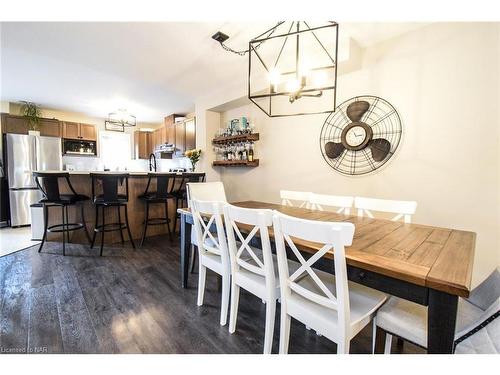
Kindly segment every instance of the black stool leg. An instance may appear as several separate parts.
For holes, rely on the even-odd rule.
[[[178,208],[179,202],[179,198],[176,198],[175,201],[175,209],[174,222],[173,231],[176,232],[177,216],[178,215],[177,211],[179,207]]]
[[[120,232],[121,242],[123,245],[124,241],[123,230],[122,228],[121,215],[120,211],[121,207],[119,204],[117,207],[118,215],[118,219],[120,227]]]
[[[172,234],[169,221],[168,208],[168,201],[166,201],[165,204],[165,216],[167,227],[168,232],[170,241],[172,241]]]
[[[142,248],[143,244],[144,241],[146,236],[148,224],[149,218],[149,203],[150,202],[146,201],[146,208],[145,219],[144,224],[142,237],[140,245],[140,248]],[[128,221],[127,223],[127,228],[128,226]]]
[[[66,237],[65,236],[66,230],[65,232],[66,227],[65,218],[65,206],[63,205],[61,206],[62,212],[62,219],[63,227],[62,225],[63,231],[62,230],[63,242],[63,256],[65,256],[65,255]]]
[[[84,213],[84,204],[82,203],[80,204],[81,210],[81,218],[83,226],[83,228],[85,232],[88,242],[91,243],[92,241],[90,237],[90,236],[86,223]]]
[[[48,223],[48,207],[44,204],[43,203],[44,219],[44,232],[40,246],[38,252],[40,253],[44,244],[45,240],[46,240]]]
[[[90,248],[92,249],[94,246],[97,233],[98,225],[98,205],[96,205],[95,208],[95,220],[93,236],[91,242]]]
[[[126,204],[125,207],[125,217],[127,230],[129,237],[131,243],[133,248],[135,249],[136,248],[132,237],[129,225],[128,216],[128,208]]]
[[[104,212],[105,207],[103,204],[102,209],[102,234],[101,239],[100,256],[104,255],[103,254],[103,246],[104,242],[105,224],[105,212]]]
[[[68,244],[71,243],[69,229],[69,219],[68,210],[68,206],[65,206],[66,224],[66,228],[65,228],[67,232],[67,242]]]

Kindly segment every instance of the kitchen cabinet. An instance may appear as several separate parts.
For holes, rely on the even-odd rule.
[[[178,156],[183,156],[186,150],[185,139],[186,141],[185,132],[185,123],[183,122],[179,122],[175,124],[175,155]]]
[[[134,133],[134,155],[136,159],[148,159],[151,152],[153,148],[153,144],[152,144],[154,136],[154,132],[136,131]]]
[[[195,149],[196,147],[196,122],[195,118],[191,118],[184,121],[185,127],[185,149],[188,150]]]
[[[28,134],[29,128],[29,122],[25,117],[21,116],[6,114],[2,114],[2,133],[23,134]],[[40,118],[39,127],[38,127],[41,136],[61,137],[61,123],[56,119]]]
[[[40,120],[39,128],[41,137],[42,136],[49,136],[62,138],[62,129],[60,121],[59,121],[55,119],[46,119],[44,118]]]
[[[79,139],[91,141],[97,141],[97,132],[95,126],[96,125],[80,123],[72,122],[63,122],[62,126],[63,130],[63,137],[66,139]]]

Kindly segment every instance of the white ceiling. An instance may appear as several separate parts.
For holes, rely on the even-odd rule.
[[[229,35],[228,44],[235,49],[246,49],[249,40],[272,26],[268,23],[190,23],[174,22],[152,23],[90,23],[3,23],[0,29],[1,41],[0,100],[5,101],[30,100],[49,108],[81,112],[93,116],[104,117],[110,112],[124,107],[137,116],[139,122],[159,123],[166,114],[192,112],[196,98],[209,94],[228,84],[238,82],[246,85],[247,59],[224,51],[211,37],[218,29]],[[354,38],[361,46],[366,47],[425,25],[420,23],[342,23],[340,27],[340,38]]]

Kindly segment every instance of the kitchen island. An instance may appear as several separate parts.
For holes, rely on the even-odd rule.
[[[122,172],[108,172],[111,173],[129,173],[129,199],[127,207],[131,233],[134,240],[140,240],[142,236],[145,214],[145,203],[137,197],[144,193],[149,180],[148,172],[140,172],[124,171]],[[77,194],[87,195],[91,199],[92,193],[92,186],[91,173],[107,173],[100,171],[60,171],[70,173],[70,181]],[[95,224],[95,207],[90,199],[84,203],[84,209],[85,221],[89,232],[92,236]],[[165,217],[165,204],[150,204],[149,218]],[[168,233],[167,225],[148,225],[147,237],[159,235]],[[71,242],[78,243],[88,243],[87,239],[83,230],[69,232]],[[69,222],[82,222],[79,207],[69,206]],[[49,225],[61,223],[62,219],[59,209],[49,209]],[[121,242],[120,231],[106,232],[105,243]],[[108,208],[105,212],[105,219],[106,223],[118,222],[118,215],[116,210]],[[175,200],[173,199],[168,202],[170,225],[172,232],[177,231],[173,227],[175,211]],[[182,183],[190,173],[174,173],[176,186]],[[47,241],[63,241],[60,233],[47,233]],[[60,185],[61,193],[67,194],[72,193],[66,183],[61,180]],[[149,192],[156,192],[156,179],[152,177]],[[96,242],[99,243],[101,234],[97,233]],[[129,240],[125,230],[124,232],[125,240]],[[101,223],[101,213],[99,213],[99,223]],[[48,172],[59,172],[57,171],[44,171]]]

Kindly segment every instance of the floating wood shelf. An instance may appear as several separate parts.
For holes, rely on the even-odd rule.
[[[259,165],[259,161],[260,160],[256,159],[254,161],[236,160],[228,160],[214,161],[212,165],[214,166],[235,167],[256,167]]]
[[[229,136],[223,136],[214,138],[212,141],[215,144],[223,144],[231,142],[253,141],[255,141],[259,140],[259,133],[252,133],[250,134],[245,134]]]

